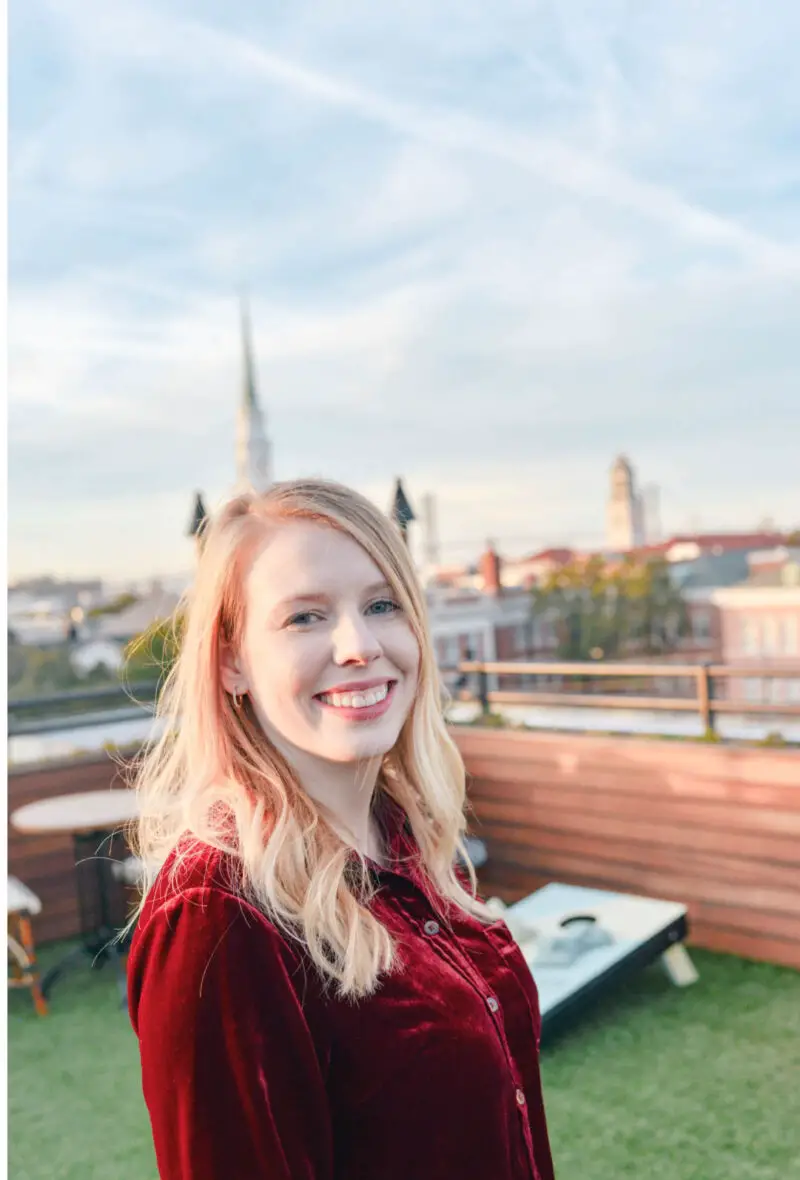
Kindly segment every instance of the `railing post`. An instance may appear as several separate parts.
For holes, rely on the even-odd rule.
[[[713,679],[710,669],[711,665],[705,661],[697,670],[697,688],[698,706],[704,733],[709,735],[714,733],[715,717],[713,710]]]
[[[477,694],[483,716],[487,716],[490,710],[488,696],[488,677],[483,664],[478,668],[477,675]]]

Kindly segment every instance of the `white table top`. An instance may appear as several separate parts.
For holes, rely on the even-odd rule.
[[[65,833],[75,834],[98,831],[109,832],[135,818],[138,813],[138,801],[135,792],[130,789],[111,789],[76,793],[38,801],[21,807],[11,814],[10,821],[16,830],[24,834]]]

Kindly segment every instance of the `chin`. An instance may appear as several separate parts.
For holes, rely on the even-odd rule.
[[[322,755],[331,761],[341,763],[356,762],[369,758],[382,757],[392,749],[396,742],[396,738],[376,735],[365,735],[361,739],[357,738],[348,742],[342,742],[321,751]]]

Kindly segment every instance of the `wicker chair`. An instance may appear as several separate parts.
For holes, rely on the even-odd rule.
[[[8,981],[9,987],[26,987],[30,989],[36,1011],[41,1016],[48,1014],[48,1007],[42,991],[39,973],[37,966],[31,919],[41,912],[41,903],[38,897],[16,877],[8,876],[7,902],[8,906],[8,945],[11,974]]]

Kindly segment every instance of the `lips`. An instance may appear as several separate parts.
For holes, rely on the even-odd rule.
[[[357,692],[365,692],[376,688],[380,688],[387,684],[391,687],[396,682],[390,678],[386,677],[360,681],[345,682],[327,689],[322,692],[314,695],[318,698],[324,695],[330,695]]]
[[[320,707],[346,721],[370,721],[382,716],[390,706],[396,684],[394,680],[377,681],[373,690],[361,690],[363,696],[385,687],[385,694],[381,699],[368,703],[352,703],[352,699],[360,695],[352,691],[345,693],[330,693],[316,694],[315,699]],[[339,704],[327,698],[332,696],[339,698]]]
[[[394,687],[395,681],[391,680],[373,680],[360,683],[352,681],[352,687],[342,684],[323,693],[317,693],[314,699],[334,709],[359,709],[372,708],[386,700]]]

